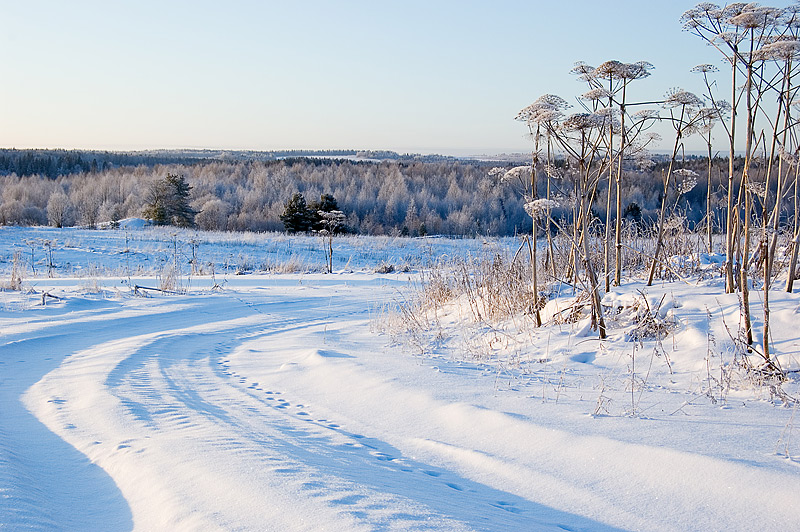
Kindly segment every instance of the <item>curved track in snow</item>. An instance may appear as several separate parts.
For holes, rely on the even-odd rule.
[[[95,530],[633,530],[748,529],[753,522],[774,530],[800,520],[795,498],[800,489],[798,477],[660,447],[637,445],[595,436],[581,436],[538,426],[525,419],[464,402],[445,401],[427,385],[431,370],[409,357],[385,351],[368,330],[372,302],[392,290],[367,275],[346,281],[262,281],[269,287],[242,287],[212,294],[114,300],[69,299],[64,305],[3,316],[0,454],[0,528]]]

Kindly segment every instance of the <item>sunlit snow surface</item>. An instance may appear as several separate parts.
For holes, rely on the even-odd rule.
[[[444,254],[478,254],[496,245],[515,252],[515,241],[351,238],[335,242],[334,274],[321,273],[324,258],[321,239],[140,230],[97,231],[0,228],[0,280],[7,281],[15,248],[25,264],[24,286],[37,292],[0,291],[0,529],[99,530],[791,530],[800,527],[800,416],[765,393],[741,386],[713,402],[705,385],[709,337],[714,337],[719,358],[727,356],[725,330],[710,324],[708,314],[727,316],[728,327],[736,328],[736,297],[723,295],[715,281],[664,284],[647,292],[656,301],[666,294],[682,328],[663,343],[674,371],[645,344],[637,361],[641,394],[630,397],[631,344],[616,330],[604,347],[579,324],[547,327],[529,334],[529,350],[474,360],[465,343],[450,341],[421,356],[375,332],[381,305],[403,298],[417,274]],[[797,369],[800,304],[797,294],[772,294],[775,343],[785,367]],[[158,287],[158,273],[178,255],[184,294],[132,295],[130,285]],[[293,258],[315,272],[236,275]],[[193,241],[206,274],[189,276]],[[622,305],[635,286],[606,296],[609,306]],[[411,269],[408,273],[373,274],[381,262]],[[53,247],[53,278],[49,278],[45,241]],[[42,291],[58,297],[42,305]],[[455,326],[442,315],[442,328]]]

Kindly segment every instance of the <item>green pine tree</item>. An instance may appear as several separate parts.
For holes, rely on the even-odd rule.
[[[285,230],[290,233],[302,232],[306,232],[310,230],[312,226],[312,221],[309,215],[309,210],[304,197],[301,193],[297,192],[290,198],[285,207],[284,211],[280,218],[284,225]]]

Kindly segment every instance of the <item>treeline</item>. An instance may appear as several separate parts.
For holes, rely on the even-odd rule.
[[[445,161],[436,163],[384,161],[379,163],[320,159],[290,159],[286,160],[237,162],[205,161],[188,164],[164,164],[117,167],[65,175],[52,179],[45,175],[21,177],[14,175],[0,176],[0,225],[19,225],[92,226],[125,218],[143,216],[152,184],[170,174],[183,176],[191,187],[191,206],[197,213],[195,220],[198,227],[205,230],[281,231],[285,228],[280,217],[292,195],[299,192],[311,204],[325,194],[333,196],[347,217],[346,223],[348,231],[364,234],[432,234],[472,235],[511,235],[530,231],[532,222],[514,185],[489,174],[489,166],[476,162]],[[662,197],[661,166],[646,171],[629,169],[626,173],[623,209],[630,215],[630,220],[644,226],[655,217]],[[690,223],[698,223],[704,215],[707,188],[701,180],[697,187],[681,197],[680,208]],[[719,175],[728,166],[724,160],[716,160],[711,187],[715,205],[721,206],[723,196]],[[592,207],[598,223],[605,218],[604,190],[601,184]],[[569,198],[571,187],[566,181],[554,184],[554,197]],[[566,207],[553,213],[555,217],[570,220],[571,213]],[[705,159],[693,159],[690,164],[700,169],[708,165]],[[537,178],[542,189],[547,178],[541,173]]]
[[[196,149],[188,150],[154,150],[131,152],[118,152],[87,150],[43,149],[0,149],[0,175],[15,175],[19,177],[42,176],[52,179],[62,176],[78,174],[103,172],[112,168],[143,165],[148,167],[173,164],[187,165],[213,161],[236,162],[271,161],[283,159],[311,158],[368,160],[375,161],[390,160],[408,162],[412,161],[429,162],[456,161],[453,157],[437,155],[399,154],[393,151],[384,150],[360,151],[351,149],[333,150],[275,150],[269,151]]]
[[[0,175],[14,175],[22,177],[39,176],[54,179],[61,176],[85,173],[96,173],[116,167],[145,165],[150,166],[167,163],[176,164],[191,164],[198,161],[198,157],[175,152],[129,152],[91,151],[54,149],[50,150],[40,149],[0,149]]]
[[[246,162],[205,162],[188,165],[163,165],[114,168],[96,172],[87,172],[50,179],[43,176],[20,177],[13,175],[1,177],[0,220],[2,224],[34,225],[38,224],[94,226],[102,222],[142,216],[151,184],[169,174],[182,175],[191,187],[191,206],[197,212],[196,223],[201,230],[280,231],[284,229],[280,217],[289,199],[299,191],[310,203],[325,194],[331,194],[347,217],[346,223],[349,231],[366,234],[418,233],[423,223],[428,233],[449,234],[507,234],[530,227],[530,222],[513,190],[501,185],[482,165],[454,163],[391,162],[371,163],[314,159]]]

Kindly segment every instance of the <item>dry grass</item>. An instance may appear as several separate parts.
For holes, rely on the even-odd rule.
[[[20,291],[22,290],[22,285],[25,268],[21,252],[19,251],[15,251],[12,260],[12,269],[8,281],[3,284],[2,288],[7,290]]]

